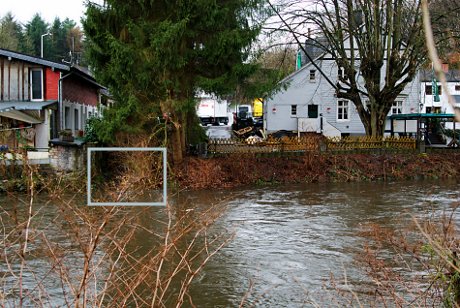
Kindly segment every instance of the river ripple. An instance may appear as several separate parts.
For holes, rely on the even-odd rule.
[[[235,239],[216,257],[210,262],[192,289],[197,307],[236,307],[253,282],[253,287],[246,301],[247,304],[263,307],[298,307],[309,306],[314,302],[323,304],[326,297],[324,285],[329,285],[330,273],[342,278],[345,272],[351,284],[357,286],[366,282],[366,278],[353,260],[356,253],[360,250],[365,240],[356,234],[365,223],[374,222],[386,227],[397,229],[414,216],[420,218],[450,209],[451,203],[459,199],[457,183],[409,182],[411,183],[351,183],[295,185],[233,191],[228,198],[228,210],[217,226],[235,233]]]
[[[450,209],[452,203],[459,200],[459,185],[454,182],[409,182],[405,183],[344,183],[270,186],[248,189],[187,192],[170,198],[173,206],[185,208],[207,208],[212,204],[218,204],[226,209],[213,228],[216,233],[234,235],[234,239],[211,260],[193,283],[190,292],[196,307],[237,307],[246,295],[245,306],[270,307],[310,307],[314,301],[321,306],[330,306],[327,301],[329,280],[331,272],[336,277],[341,277],[346,273],[351,287],[356,289],[367,282],[366,278],[353,260],[365,240],[357,234],[361,227],[369,222],[378,223],[384,227],[398,229],[414,216],[421,219],[434,213],[439,216]],[[51,233],[55,226],[52,206],[40,206],[40,211]],[[72,243],[66,243],[61,231],[56,228],[54,240],[72,249]],[[153,218],[165,220],[164,211],[152,207],[151,212]],[[58,298],[59,288],[50,285],[56,306],[64,304]],[[138,238],[136,245],[151,247],[151,243]],[[8,210],[7,199],[0,196],[2,208]],[[39,271],[43,261],[38,257],[34,261]],[[76,254],[75,267],[81,267]],[[146,226],[152,222],[146,219]],[[455,219],[460,222],[458,214]]]

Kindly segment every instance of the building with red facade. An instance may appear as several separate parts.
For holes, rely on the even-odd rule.
[[[37,148],[48,148],[49,140],[58,136],[58,132],[65,129],[71,130],[74,136],[82,135],[87,118],[100,113],[101,93],[105,88],[96,82],[89,72],[81,67],[49,61],[41,58],[7,50],[0,48],[0,146],[5,145],[12,149],[25,145]]]

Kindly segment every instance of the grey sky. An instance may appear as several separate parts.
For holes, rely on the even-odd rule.
[[[7,12],[11,12],[15,17],[16,20],[20,22],[25,23],[31,19],[35,13],[39,13],[46,22],[51,23],[57,16],[62,20],[68,17],[80,24],[80,19],[83,15],[85,10],[84,4],[85,0],[0,0],[0,16],[4,16]]]

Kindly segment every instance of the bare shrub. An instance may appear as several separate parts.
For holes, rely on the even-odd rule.
[[[165,208],[137,207],[89,207],[85,205],[83,192],[85,187],[81,185],[76,193],[69,194],[68,179],[59,178],[46,186],[47,195],[37,196],[36,184],[37,169],[28,167],[24,169],[28,176],[28,195],[11,194],[6,204],[1,205],[0,222],[1,229],[0,242],[0,302],[2,306],[65,306],[80,307],[84,306],[105,307],[126,306],[179,307],[185,304],[193,306],[193,301],[188,292],[190,285],[213,255],[217,253],[233,236],[214,232],[211,237],[207,234],[224,209],[217,206],[203,209],[193,208],[182,208],[168,204]],[[128,162],[128,167],[123,174],[123,181],[117,182],[120,193],[116,194],[116,201],[125,198],[126,186],[139,188],[148,182],[140,182],[136,186],[131,183],[139,178],[148,179],[148,169],[144,175],[135,165]],[[73,189],[79,186],[72,184]]]
[[[460,247],[460,239],[458,235],[458,226],[453,218],[459,207],[456,203],[451,213],[444,213],[440,218],[434,214],[427,219],[414,219],[413,223],[398,231],[383,228],[375,224],[369,224],[364,227],[361,235],[366,237],[368,241],[364,247],[362,254],[358,258],[359,264],[364,265],[367,274],[372,280],[371,287],[367,291],[375,296],[380,303],[385,303],[386,306],[437,306],[456,307],[460,305],[460,273],[458,265],[458,251]]]

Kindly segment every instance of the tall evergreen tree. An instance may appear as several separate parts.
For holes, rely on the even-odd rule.
[[[251,46],[260,31],[251,20],[261,7],[262,0],[167,0],[158,1],[140,0],[135,4],[121,0],[109,0],[102,6],[90,2],[87,7],[86,18],[83,23],[88,42],[87,50],[89,61],[101,81],[109,86],[117,101],[114,107],[107,113],[102,135],[107,141],[117,130],[134,131],[145,130],[145,125],[153,117],[164,114],[168,122],[172,124],[170,137],[174,162],[181,162],[185,148],[186,131],[195,112],[194,94],[198,88],[218,94],[229,92],[237,82],[252,72],[254,67],[245,63],[248,58]]]
[[[16,21],[14,17],[10,11],[5,16],[0,19],[0,47],[11,50],[18,51],[22,49],[23,43],[22,27],[20,23]]]
[[[50,52],[50,59],[58,62],[65,61],[74,63],[75,57],[73,53],[77,52],[80,53],[82,52],[82,39],[83,35],[81,29],[77,26],[76,22],[68,18],[62,21],[57,17],[56,17],[52,24],[50,28],[50,33],[53,35],[50,39],[52,46]]]
[[[63,27],[63,23],[61,22],[60,18],[56,17],[50,27],[50,33],[53,35],[50,39],[52,47],[53,54],[50,58],[55,61],[60,61],[63,59],[65,59],[68,53],[68,47],[66,44],[66,31]]]
[[[48,32],[49,28],[48,24],[43,20],[41,16],[37,12],[33,17],[25,26],[25,42],[26,40],[25,52],[36,56],[40,56],[41,52],[41,36]],[[51,44],[49,39],[44,40],[44,55],[48,56],[51,52],[50,51]]]

